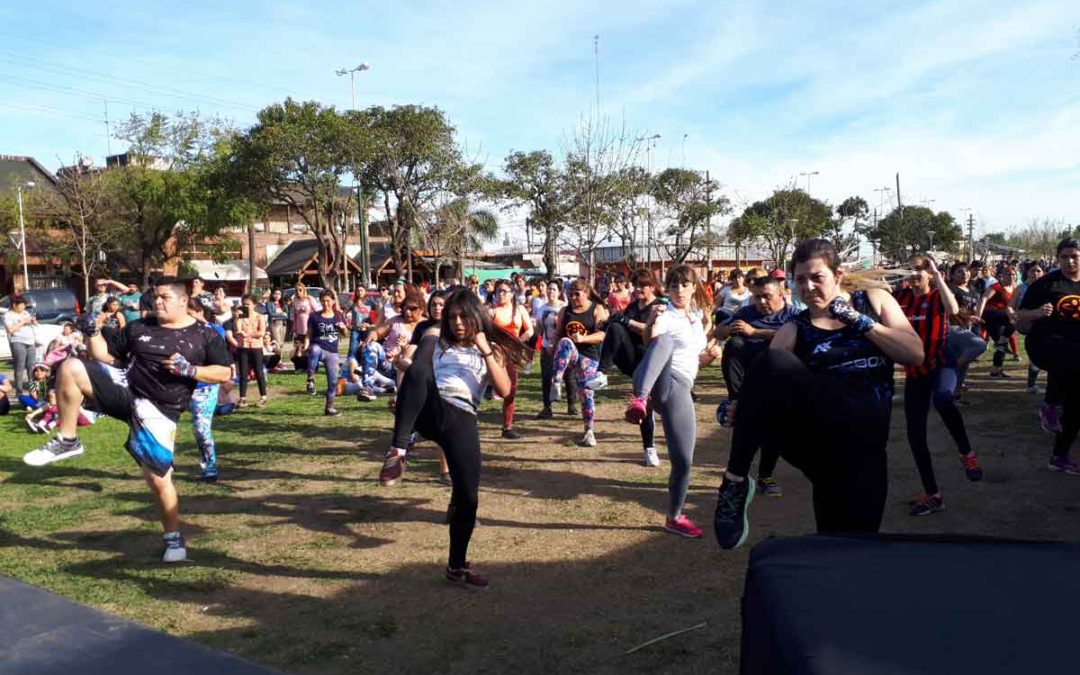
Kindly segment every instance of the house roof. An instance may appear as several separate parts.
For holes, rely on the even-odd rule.
[[[317,255],[319,250],[318,241],[314,239],[299,239],[291,242],[275,256],[273,260],[266,266],[266,274],[271,277],[297,274],[313,256]]]
[[[9,155],[0,155],[0,190],[14,189],[17,185],[32,181],[40,185],[44,183],[51,186],[56,184],[57,180],[47,169],[32,157]]]

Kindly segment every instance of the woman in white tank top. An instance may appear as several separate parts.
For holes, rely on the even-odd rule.
[[[459,288],[447,295],[439,336],[423,336],[411,364],[403,377],[395,411],[394,437],[380,474],[380,482],[391,485],[403,476],[409,432],[413,429],[440,446],[445,454],[452,482],[452,495],[449,513],[450,551],[445,576],[451,583],[485,588],[489,581],[469,567],[466,555],[476,518],[480,465],[480,445],[476,414],[484,389],[489,382],[496,393],[506,396],[511,386],[506,363],[524,363],[529,348],[508,334],[494,328],[489,315],[474,294],[466,288]]]

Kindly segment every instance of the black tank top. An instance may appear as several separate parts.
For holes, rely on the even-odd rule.
[[[812,324],[809,310],[805,310],[796,317],[797,336],[794,353],[813,371],[833,373],[851,379],[851,386],[888,405],[893,395],[893,378],[894,364],[881,349],[865,336],[846,326],[836,330],[826,330]],[[857,291],[852,294],[851,303],[856,310],[874,318],[878,318],[869,301],[866,291]]]
[[[590,303],[589,307],[581,313],[573,313],[568,304],[559,337],[569,337],[573,334],[588,335],[596,331],[595,303]],[[600,344],[576,344],[579,355],[595,360],[599,359]]]

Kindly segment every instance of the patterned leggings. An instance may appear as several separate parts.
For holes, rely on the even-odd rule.
[[[189,408],[192,418],[194,434],[200,457],[200,467],[204,469],[208,466],[216,466],[216,448],[212,433],[212,422],[219,395],[220,385],[216,384],[195,389],[191,397]]]
[[[562,382],[565,374],[568,369],[576,364],[576,380],[578,387],[578,395],[581,402],[581,410],[586,432],[594,426],[595,411],[594,392],[584,386],[584,382],[590,379],[596,374],[599,364],[598,360],[582,356],[578,351],[574,342],[564,337],[557,343],[554,354],[554,370],[552,378],[554,382]]]
[[[395,383],[393,366],[387,358],[383,345],[375,340],[369,344],[362,347],[361,354],[362,384],[366,387],[385,389]]]

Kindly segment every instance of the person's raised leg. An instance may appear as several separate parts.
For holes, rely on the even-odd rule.
[[[86,362],[78,359],[67,359],[61,363],[56,378],[56,393],[60,416],[58,431],[59,435],[65,438],[74,438],[77,433],[77,424],[80,409],[86,399],[92,398],[93,394],[92,386],[88,375]]]

